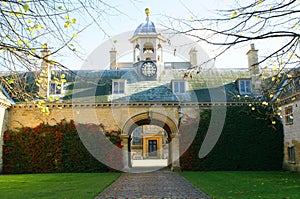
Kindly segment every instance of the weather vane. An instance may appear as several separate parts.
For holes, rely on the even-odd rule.
[[[150,13],[150,12],[149,8],[147,8],[145,9],[145,13],[148,17]]]

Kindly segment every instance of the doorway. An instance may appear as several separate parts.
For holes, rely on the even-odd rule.
[[[153,166],[167,166],[168,164],[169,151],[168,134],[164,129],[159,126],[155,125],[150,125],[142,125],[135,128],[132,132],[130,138],[129,151],[130,149],[130,160],[132,167]]]
[[[148,140],[148,153],[149,157],[155,157],[156,159],[157,155],[157,140]]]

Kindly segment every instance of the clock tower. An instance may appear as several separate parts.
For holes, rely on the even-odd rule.
[[[146,21],[140,24],[135,31],[130,41],[133,45],[133,62],[135,66],[137,72],[142,80],[148,81],[151,80],[156,80],[164,69],[163,56],[163,44],[168,40],[161,35],[161,34],[157,32],[155,26],[153,22],[149,20],[150,11],[147,7],[145,10],[146,17]]]

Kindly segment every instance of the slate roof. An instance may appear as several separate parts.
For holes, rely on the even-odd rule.
[[[67,85],[65,88],[65,95],[61,99],[62,102],[131,102],[193,102],[197,101],[201,102],[220,101],[236,101],[235,97],[238,93],[238,88],[235,80],[240,77],[248,77],[248,72],[239,70],[225,70],[219,71],[216,75],[215,71],[204,71],[199,74],[192,73],[192,78],[188,77],[184,79],[187,82],[188,86],[185,94],[173,94],[171,87],[171,81],[175,79],[178,80],[182,80],[186,69],[166,69],[160,76],[157,81],[141,81],[138,75],[133,68],[131,69],[95,71],[84,70],[72,71],[75,73],[70,73],[63,71],[58,74],[64,73],[66,77]],[[112,79],[126,79],[127,82],[125,94],[112,94]],[[27,77],[28,85],[33,88],[32,93],[37,93],[38,88],[34,83],[33,74],[25,73],[20,75],[20,77]],[[9,96],[17,103],[25,100],[15,96]]]
[[[288,98],[300,92],[300,67],[295,67],[297,68],[293,68],[286,72],[280,73],[280,76],[274,76],[275,78],[273,81],[272,77],[268,78],[264,81],[264,85],[265,89],[266,90],[273,94],[275,96],[269,100],[273,101],[277,99],[277,98],[281,99],[282,98]]]
[[[237,75],[241,76],[241,74],[236,74],[232,71],[222,72],[217,80],[213,72],[209,71],[204,72],[200,75],[193,74],[192,78],[188,77],[185,79],[188,85],[185,94],[173,94],[171,87],[171,81],[175,79],[179,80],[183,79],[184,74],[187,70],[165,70],[158,79],[158,81],[140,81],[139,77],[133,68],[124,70],[89,71],[77,71],[78,78],[66,88],[66,94],[62,101],[89,102],[164,102],[162,101],[171,102],[193,102],[198,101],[202,102],[219,101],[233,101],[235,96],[238,94],[238,87],[234,81]],[[112,79],[126,79],[127,82],[125,94],[112,94]],[[215,81],[218,81],[223,78],[224,80],[220,86],[220,81],[214,88]],[[244,73],[242,76],[246,77],[249,73]]]

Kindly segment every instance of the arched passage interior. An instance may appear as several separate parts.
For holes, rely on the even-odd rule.
[[[128,153],[125,158],[123,156],[124,165],[132,166],[132,160],[139,159],[167,159],[167,165],[173,164],[174,160],[179,161],[176,157],[179,152],[179,146],[175,146],[172,141],[178,133],[178,128],[175,122],[169,117],[163,114],[155,112],[150,111],[136,115],[129,119],[125,124],[122,130],[123,139],[122,142],[123,146],[126,147]],[[139,130],[143,132],[142,138],[142,142],[139,147],[133,146],[134,138],[133,134]],[[147,130],[150,132],[147,135]]]

